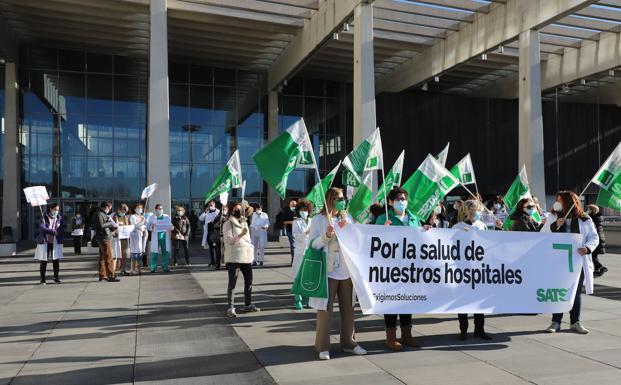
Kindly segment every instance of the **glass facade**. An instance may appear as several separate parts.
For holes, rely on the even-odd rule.
[[[353,131],[353,122],[351,118],[351,102],[347,103],[352,88],[351,84],[298,77],[291,80],[279,96],[279,130],[282,132],[301,117],[304,118],[315,153],[322,178],[343,159],[351,148],[347,146],[348,139],[347,133]],[[313,170],[294,170],[289,177],[287,197],[298,197],[306,195],[317,181]],[[335,185],[339,185],[341,179],[338,175],[334,182]]]
[[[4,163],[3,159],[4,151],[4,143],[5,121],[4,119],[5,115],[4,108],[5,110],[5,96],[4,92],[5,82],[5,66],[0,63],[0,130],[1,128],[0,135],[0,223],[2,223],[2,205],[4,174]]]
[[[22,185],[45,185],[51,194],[52,201],[63,202],[63,212],[68,216],[80,209],[76,202],[111,200],[116,202],[136,200],[145,184],[146,160],[147,82],[146,61],[116,56],[43,48],[28,48],[22,50],[20,63],[21,103],[21,121],[19,133],[19,142],[21,146],[22,176]],[[32,219],[32,210],[22,201],[26,219]],[[24,234],[32,234],[26,225]]]
[[[239,149],[243,178],[247,181],[246,198],[251,203],[266,203],[266,189],[250,157],[263,146],[266,135],[266,112],[265,75],[237,70],[230,70],[176,63],[169,63],[170,89],[170,129],[169,133],[170,147],[171,190],[173,203],[191,207],[196,212],[201,211],[205,196],[215,178],[221,171],[235,149]],[[238,199],[242,196],[240,191],[234,189],[231,193],[231,199]]]

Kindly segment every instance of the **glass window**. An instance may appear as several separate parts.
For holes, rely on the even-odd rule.
[[[59,64],[58,69],[61,71],[68,71],[85,72],[85,60],[86,60],[84,52],[77,51],[59,50]]]
[[[100,54],[90,53],[86,53],[86,71],[92,73],[104,73],[108,74],[113,72],[112,68],[113,56],[111,55]]]
[[[87,114],[92,115],[113,115],[113,84],[112,75],[87,74]]]

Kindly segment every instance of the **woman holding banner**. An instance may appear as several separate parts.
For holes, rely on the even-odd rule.
[[[155,205],[155,213],[148,218],[147,223],[147,228],[151,231],[150,254],[151,252],[150,269],[151,273],[156,273],[158,262],[158,254],[161,252],[162,257],[161,262],[162,269],[164,273],[169,273],[169,260],[171,248],[171,232],[174,228],[172,224],[170,216],[164,213],[162,204],[159,203]]]
[[[340,247],[334,231],[334,225],[344,226],[349,223],[353,223],[353,219],[346,212],[346,200],[343,194],[343,189],[332,187],[325,194],[325,205],[320,214],[313,218],[309,233],[310,247],[323,250],[326,256],[327,264],[327,276],[328,298],[310,298],[310,305],[317,310],[315,347],[319,354],[319,360],[330,360],[330,332],[334,298],[338,295],[341,324],[340,327],[340,341],[343,351],[357,355],[364,355],[368,352],[356,343],[354,336],[354,304],[355,300],[352,281],[344,261],[340,257]]]
[[[378,225],[405,226],[416,228],[420,228],[422,224],[407,210],[408,200],[408,195],[407,191],[400,187],[395,187],[387,194],[387,200],[390,207],[387,218],[385,213],[379,216],[374,224]],[[411,347],[417,347],[411,332],[412,326],[412,314],[385,314],[384,317],[386,332],[386,345],[390,350],[397,351],[403,350],[403,345]],[[400,342],[396,337],[397,318],[399,318],[402,338]]]
[[[481,212],[484,207],[478,200],[468,200],[463,203],[458,213],[460,223],[459,222],[452,227],[454,229],[460,229],[468,231],[476,231],[487,230],[487,226],[481,220]],[[474,314],[474,321],[475,327],[474,332],[474,336],[486,340],[490,340],[493,338],[487,334],[484,329],[484,314]],[[469,324],[467,314],[458,314],[460,330],[459,340],[463,341],[467,339],[467,332]]]
[[[580,275],[572,309],[570,311],[570,319],[571,329],[580,334],[588,334],[589,330],[583,327],[580,322],[581,302],[581,290],[584,283],[587,294],[593,293],[593,275],[594,269],[591,254],[597,247],[599,243],[599,237],[593,221],[583,210],[577,194],[572,191],[561,191],[557,193],[552,212],[548,217],[542,231],[547,232],[561,232],[581,234],[582,238],[582,245],[577,251],[581,257],[583,262],[583,268]],[[560,331],[563,313],[553,314],[552,321],[546,332],[553,333]]]
[[[513,214],[509,218],[513,221],[511,230],[514,231],[539,232],[544,224],[536,221],[533,216],[537,212],[537,208],[532,198],[524,198],[519,201]]]
[[[35,259],[40,260],[40,285],[46,285],[46,271],[48,260],[53,262],[54,281],[59,284],[61,283],[59,276],[59,262],[63,255],[63,244],[64,222],[62,217],[59,213],[59,205],[54,203],[49,206],[49,211],[41,219],[39,225],[39,234],[36,240],[37,246],[35,250]]]
[[[115,271],[117,267],[123,277],[129,275],[126,270],[126,264],[130,257],[130,252],[129,239],[120,239],[119,228],[117,227],[113,242],[113,256],[115,263],[120,259],[120,263],[115,266]],[[117,209],[116,214],[114,217],[114,222],[119,226],[126,226],[131,224],[127,215],[129,209],[127,204],[123,203]]]

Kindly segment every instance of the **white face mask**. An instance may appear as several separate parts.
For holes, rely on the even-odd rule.
[[[563,204],[561,202],[555,201],[553,205],[553,210],[557,212],[562,212],[563,210]]]
[[[262,213],[262,209],[258,208],[258,210],[257,208],[255,212],[258,214],[261,214]]]
[[[494,207],[496,210],[500,210],[502,206],[501,205],[500,203],[496,203],[495,202]]]
[[[459,210],[459,207],[456,202],[455,204],[454,202],[453,207],[454,210]]]
[[[302,219],[307,219],[308,217],[308,211],[299,211],[299,213]]]
[[[435,207],[434,211],[436,215],[440,215],[442,212],[442,208],[440,206],[436,206],[436,209]]]
[[[135,210],[136,214],[140,214],[139,215],[143,213],[143,210],[140,208],[138,208]]]

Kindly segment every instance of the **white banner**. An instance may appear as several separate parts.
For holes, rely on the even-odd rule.
[[[118,238],[121,239],[129,239],[131,232],[135,229],[135,225],[120,225],[118,228],[119,233],[118,234]]]
[[[572,306],[581,269],[586,258],[578,255],[581,239],[580,234],[573,234],[433,229],[426,231],[417,228],[369,225],[348,225],[336,229],[341,251],[350,272],[358,299],[365,314],[452,313],[556,313],[568,311]]]
[[[158,184],[156,183],[154,183],[144,188],[141,195],[141,199],[145,199],[151,197],[157,189],[158,188]]]
[[[32,186],[23,189],[27,202],[31,204],[32,207],[44,205],[47,205],[47,201],[49,198],[49,196],[45,186]]]

